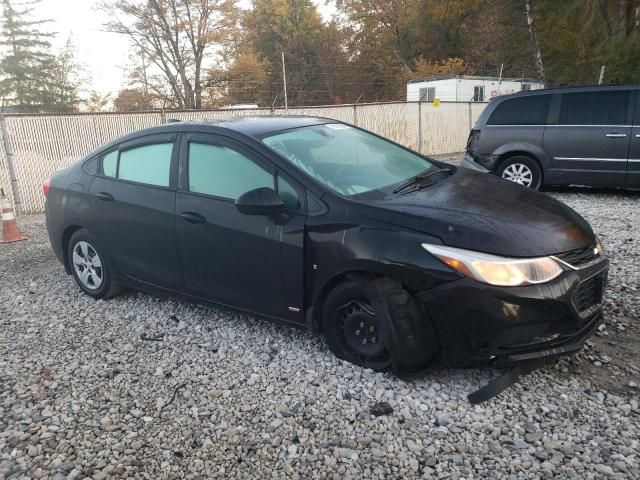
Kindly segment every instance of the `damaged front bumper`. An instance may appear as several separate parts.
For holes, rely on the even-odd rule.
[[[439,339],[442,365],[450,367],[467,367],[485,365],[502,366],[573,353],[581,349],[585,340],[595,332],[603,319],[602,313],[608,265],[605,257],[600,261],[585,268],[568,271],[553,281],[544,284],[519,287],[492,287],[467,278],[442,284],[432,289],[420,292],[415,296],[421,301],[433,322]]]

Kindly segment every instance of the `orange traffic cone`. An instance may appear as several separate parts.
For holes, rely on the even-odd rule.
[[[27,237],[22,236],[17,225],[11,204],[2,191],[0,202],[2,225],[2,239],[0,243],[9,243],[27,240]]]

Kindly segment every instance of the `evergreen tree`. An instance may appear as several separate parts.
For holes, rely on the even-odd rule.
[[[2,0],[2,13],[0,37],[0,43],[5,53],[0,61],[0,95],[7,103],[11,104],[20,111],[37,111],[42,109],[47,99],[51,80],[48,74],[56,62],[50,52],[51,46],[49,40],[54,34],[45,32],[41,28],[48,20],[33,20],[32,15],[34,7],[40,0],[27,1],[18,3],[14,0]]]

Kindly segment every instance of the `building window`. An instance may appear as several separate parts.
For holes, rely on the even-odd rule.
[[[473,101],[476,102],[483,102],[485,97],[484,96],[484,86],[474,86],[474,92]]]
[[[527,83],[522,83],[521,86],[521,91],[530,91],[531,89],[531,84]]]
[[[435,98],[435,87],[428,87],[426,88],[421,88],[419,91],[419,101],[425,101],[429,102],[434,100]]]

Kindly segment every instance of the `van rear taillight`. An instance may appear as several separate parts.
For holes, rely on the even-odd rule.
[[[472,129],[470,132],[467,142],[466,146],[466,150],[469,152],[473,144],[477,138],[479,138],[481,131],[478,129]]]
[[[50,179],[46,179],[43,183],[43,191],[45,198],[47,198],[49,193],[50,187]]]

